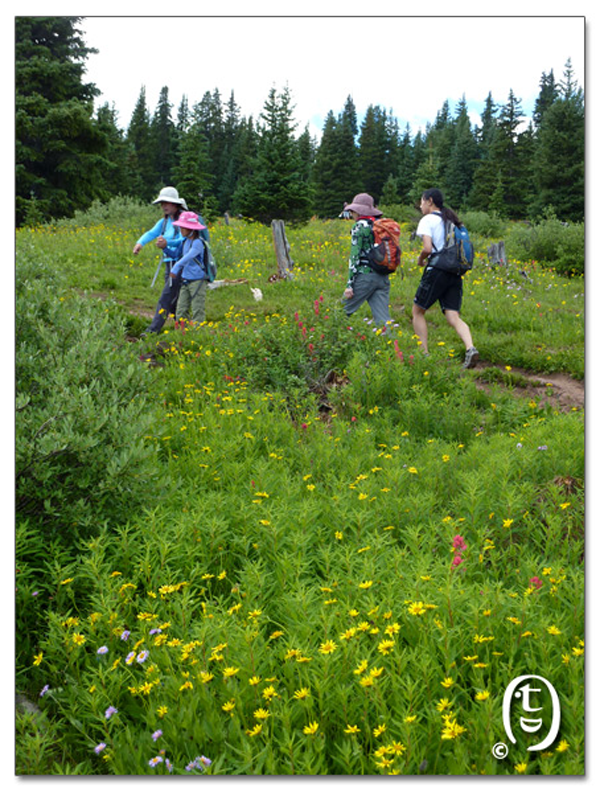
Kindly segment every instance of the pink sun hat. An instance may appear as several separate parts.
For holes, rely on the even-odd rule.
[[[173,225],[193,230],[199,230],[207,229],[205,225],[201,224],[198,215],[190,211],[183,211],[176,221],[173,221]]]

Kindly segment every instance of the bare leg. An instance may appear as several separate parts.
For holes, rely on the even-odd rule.
[[[445,317],[448,323],[457,333],[465,346],[466,349],[473,347],[473,343],[471,333],[469,327],[461,318],[457,311],[447,310],[445,312]]]
[[[426,354],[428,353],[428,329],[425,314],[425,309],[413,303],[412,314],[413,327],[416,334],[420,339],[423,352]]]

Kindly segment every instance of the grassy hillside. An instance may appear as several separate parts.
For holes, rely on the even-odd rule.
[[[430,311],[430,358],[422,358],[410,321],[418,246],[404,225],[404,267],[391,284],[393,325],[382,334],[371,326],[367,309],[347,320],[341,308],[351,225],[341,220],[288,229],[295,278],[269,283],[276,266],[269,228],[236,220],[210,228],[220,277],[237,282],[208,292],[208,322],[198,329],[176,329],[170,322],[159,338],[137,340],[159,295],[148,287],[158,260],[155,248],[132,257],[133,243],[157,217],[143,209],[118,217],[88,215],[70,223],[18,232],[17,370],[20,381],[17,442],[28,462],[21,486],[27,507],[17,517],[18,687],[41,711],[18,716],[17,772],[63,774],[583,774],[583,665],[584,419],[580,396],[584,367],[584,279],[562,277],[535,262],[510,260],[506,267],[491,269],[482,253],[465,281],[464,313],[482,357],[476,369],[463,372],[460,344],[437,309]],[[562,718],[559,734],[547,751],[526,751],[538,736],[519,732],[505,759],[494,758],[492,747],[508,740],[502,722],[502,697],[510,681],[523,673],[544,676],[559,693]],[[549,697],[539,693],[544,732],[548,731]],[[578,398],[557,391],[568,381]],[[249,287],[262,289],[263,300],[256,302]],[[479,252],[491,240],[475,238]]]

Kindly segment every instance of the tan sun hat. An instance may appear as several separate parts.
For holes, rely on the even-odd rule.
[[[363,216],[380,216],[383,214],[379,209],[375,208],[373,198],[367,193],[356,194],[351,203],[344,206],[344,211],[354,211]]]

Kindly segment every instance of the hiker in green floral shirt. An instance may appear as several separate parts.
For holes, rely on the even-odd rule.
[[[351,234],[351,246],[348,281],[344,293],[344,308],[348,316],[352,315],[366,300],[371,310],[374,322],[381,327],[391,321],[389,310],[389,298],[390,288],[389,275],[382,275],[374,271],[368,264],[367,254],[374,243],[372,225],[375,218],[381,216],[382,212],[375,208],[373,198],[365,193],[355,195],[352,203],[343,207],[355,221]]]

